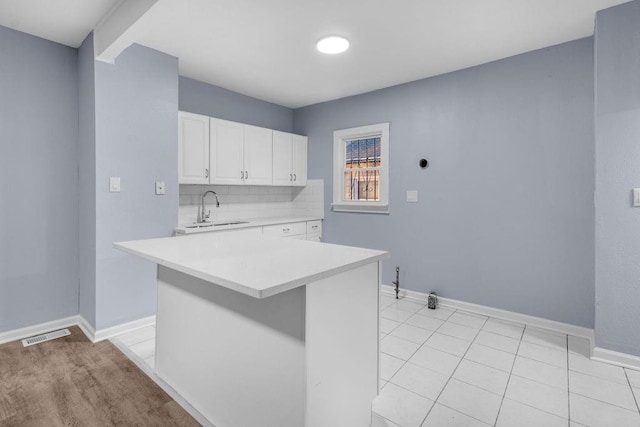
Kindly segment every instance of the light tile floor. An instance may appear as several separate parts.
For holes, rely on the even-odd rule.
[[[581,338],[443,307],[433,310],[413,300],[399,300],[382,293],[380,322],[381,336],[381,394],[373,403],[373,427],[482,426],[567,426],[640,427],[640,372],[590,360],[588,341]]]
[[[640,372],[590,360],[588,340],[443,307],[433,310],[413,300],[397,300],[386,294],[381,294],[380,336],[381,392],[373,404],[373,427],[490,426],[506,427],[547,426],[640,427]],[[154,369],[155,327],[149,326],[113,338]]]
[[[153,369],[155,364],[155,342],[156,338],[155,331],[155,325],[151,326],[148,326],[126,333],[119,335],[111,340],[117,341],[125,346],[141,360]]]

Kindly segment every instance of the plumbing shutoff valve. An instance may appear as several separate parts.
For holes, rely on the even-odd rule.
[[[428,304],[427,304],[429,309],[436,309],[438,301],[437,300],[437,296],[435,292],[430,292],[430,294],[428,296]]]

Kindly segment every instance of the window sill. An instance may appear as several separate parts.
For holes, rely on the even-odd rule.
[[[366,205],[336,204],[332,204],[332,211],[335,212],[358,213],[387,214],[389,214],[389,205]]]

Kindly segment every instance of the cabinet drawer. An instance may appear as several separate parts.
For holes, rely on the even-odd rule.
[[[321,234],[319,233],[314,233],[310,234],[307,234],[306,236],[306,240],[312,241],[321,242]]]
[[[298,223],[290,223],[267,226],[263,226],[263,235],[270,237],[287,237],[306,234],[306,222],[300,222]]]
[[[321,235],[322,233],[322,221],[320,220],[316,220],[312,221],[309,221],[305,224],[307,224],[306,231],[307,234],[315,234],[317,233]]]

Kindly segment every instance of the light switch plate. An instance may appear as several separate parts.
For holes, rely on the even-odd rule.
[[[158,195],[164,195],[165,193],[165,182],[163,181],[156,181],[155,184],[155,194]]]
[[[119,177],[110,177],[109,186],[109,191],[112,192],[120,192],[121,190],[121,178]]]
[[[636,207],[640,207],[640,188],[634,188],[633,191],[633,206]]]
[[[407,190],[406,193],[406,201],[409,202],[418,202],[418,191],[416,190]]]

